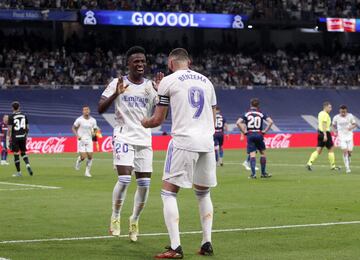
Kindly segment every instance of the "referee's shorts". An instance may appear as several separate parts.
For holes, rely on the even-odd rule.
[[[324,133],[322,131],[318,130],[318,140],[317,147],[326,147],[327,149],[331,149],[334,145],[331,134],[328,130],[326,133],[327,137],[327,141],[325,143],[324,140]]]

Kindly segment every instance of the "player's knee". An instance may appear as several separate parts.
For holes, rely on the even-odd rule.
[[[207,196],[210,195],[210,188],[203,188],[199,189],[199,185],[197,189],[195,185],[194,193],[195,191],[195,195],[199,198],[202,198]]]
[[[120,175],[119,174],[118,179],[119,184],[126,187],[130,185],[131,181],[131,175]]]
[[[138,178],[136,179],[137,185],[140,188],[148,188],[150,187],[151,179],[148,177],[144,177],[146,178]]]

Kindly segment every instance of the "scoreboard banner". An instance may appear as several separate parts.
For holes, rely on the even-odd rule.
[[[202,28],[215,28],[244,29],[244,22],[249,18],[243,15],[221,14],[186,13],[166,12],[153,12],[131,11],[118,11],[96,10],[82,10],[80,11],[82,23],[89,26],[102,25],[129,26],[142,26],[165,27],[179,27]]]
[[[66,21],[73,22],[78,21],[78,15],[76,11],[68,11],[46,10],[28,10],[8,9],[0,9],[0,20],[15,20],[38,21]]]
[[[50,153],[58,153],[77,152],[77,141],[76,137],[29,137],[27,141],[27,149],[29,153],[45,154]],[[297,148],[315,147],[317,143],[317,133],[280,133],[276,134],[271,134],[265,135],[265,141],[267,148],[272,149]],[[225,138],[224,143],[224,149],[242,149],[246,148],[246,141],[240,141],[240,134],[232,134]],[[112,136],[105,136],[99,140],[98,144],[94,143],[94,151],[103,152],[112,152]],[[171,136],[153,136],[153,149],[158,151],[167,149]],[[360,146],[360,132],[356,132],[354,135],[354,143],[356,146]],[[337,137],[333,136],[334,143],[338,147],[339,141]]]

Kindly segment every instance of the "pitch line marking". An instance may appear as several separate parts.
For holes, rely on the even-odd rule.
[[[275,226],[253,227],[244,228],[222,229],[213,230],[212,232],[215,233],[240,232],[253,231],[271,230],[286,229],[300,228],[317,227],[321,227],[341,225],[351,225],[360,224],[360,221],[349,221],[345,222],[335,222],[308,224],[285,225]],[[116,238],[113,236],[89,236],[87,237],[80,237],[58,238],[39,239],[25,240],[16,240],[0,241],[0,244],[9,244],[26,243],[30,243],[62,241],[75,241],[88,240],[105,239]],[[149,233],[145,234],[139,234],[139,236],[146,237],[167,236],[169,233]],[[181,236],[182,235],[202,234],[202,231],[186,231],[184,232],[180,232]],[[121,235],[120,238],[124,238],[128,237],[128,235]]]
[[[51,186],[40,185],[28,184],[17,183],[5,182],[0,182],[0,184],[9,185],[20,186],[33,188],[44,189],[61,189],[61,187]]]

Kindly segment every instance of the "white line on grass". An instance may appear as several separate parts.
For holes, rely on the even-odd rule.
[[[17,191],[30,190],[34,190],[39,188],[11,188],[9,189],[0,189],[0,191]]]
[[[304,164],[300,164],[282,163],[274,163],[268,162],[267,165],[270,166],[289,167],[301,167],[305,168],[306,164],[306,161]],[[242,166],[243,161],[224,161],[224,164],[227,165],[237,165]],[[318,167],[325,168],[329,168],[329,165],[325,164],[316,164],[315,163],[314,168]],[[93,160],[104,161],[113,161],[113,159],[109,158],[96,158]],[[67,160],[76,160],[72,157],[60,157],[56,159],[59,160],[57,159]],[[162,160],[153,160],[154,163],[163,163],[166,161]],[[360,166],[358,165],[353,165],[350,167],[355,168],[360,168]]]
[[[319,227],[341,225],[349,225],[360,224],[360,221],[349,221],[347,222],[331,222],[327,223],[307,224],[288,225],[260,227],[239,228],[227,229],[220,229],[211,231],[214,233],[237,232],[251,231],[268,230],[286,229],[297,228]],[[27,240],[18,240],[0,241],[0,244],[6,244],[27,243],[47,242],[60,241],[74,241],[87,240],[106,239],[115,238],[112,236],[90,236],[88,237],[82,237],[60,238],[37,239]],[[140,234],[139,236],[149,237],[164,236],[168,235],[168,233],[149,233],[147,234]],[[188,231],[179,233],[182,235],[201,234],[203,231]],[[128,235],[122,235],[119,237],[123,238],[128,237]]]
[[[9,185],[19,186],[35,188],[44,189],[61,189],[61,187],[49,186],[40,185],[26,184],[18,183],[4,182],[0,182],[0,184]]]

